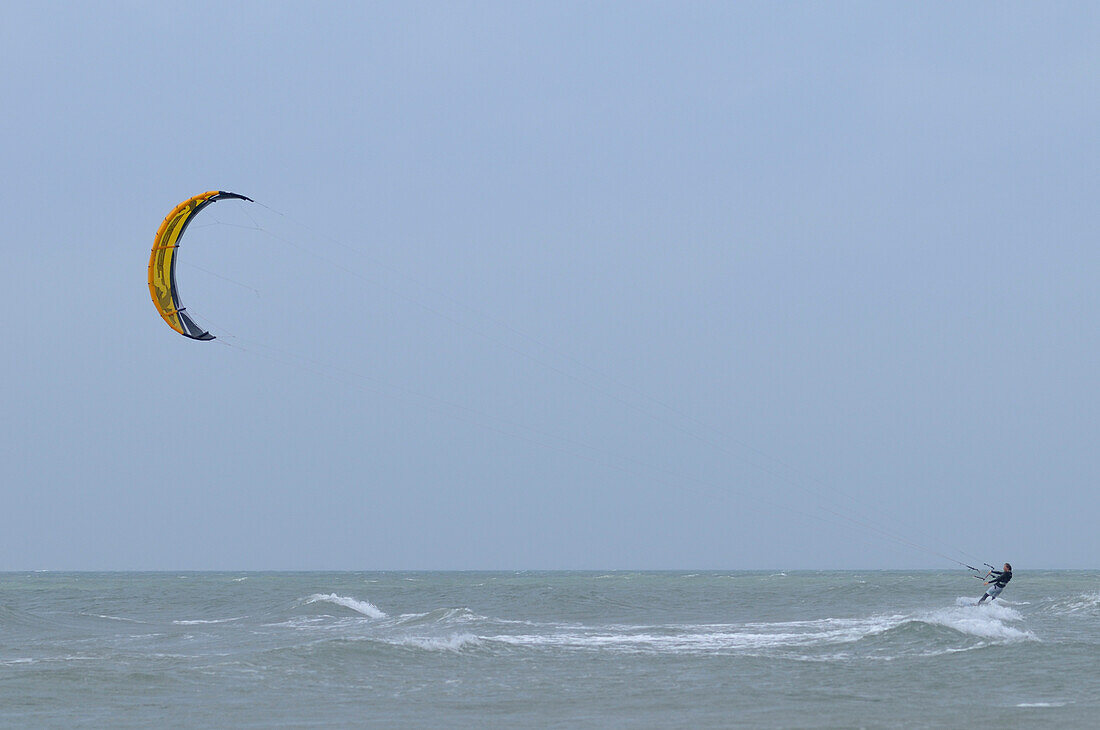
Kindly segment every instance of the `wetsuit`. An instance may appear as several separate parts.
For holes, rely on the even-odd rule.
[[[978,603],[984,602],[987,598],[994,599],[1000,595],[1004,588],[1012,578],[1012,570],[1001,571],[991,570],[988,576],[991,578],[990,583],[985,595],[982,596]]]

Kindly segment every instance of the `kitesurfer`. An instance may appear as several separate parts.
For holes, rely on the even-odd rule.
[[[1002,571],[990,570],[985,585],[989,586],[986,592],[978,601],[979,605],[987,599],[995,600],[1000,594],[1008,583],[1012,578],[1012,569],[1010,563],[1005,563]]]

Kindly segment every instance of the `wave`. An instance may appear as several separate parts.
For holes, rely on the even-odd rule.
[[[499,633],[482,637],[488,641],[514,647],[545,648],[632,653],[677,654],[731,653],[823,661],[858,657],[888,659],[903,655],[932,656],[1015,642],[1038,640],[1032,632],[1010,625],[1023,619],[1016,610],[1002,606],[983,606],[979,608],[970,605],[946,608],[915,614],[876,615],[860,618],[830,618],[802,621],[729,624],[575,627],[518,633]]]
[[[483,642],[481,638],[471,633],[464,633],[443,637],[407,637],[391,640],[382,640],[386,643],[399,646],[410,647],[432,651],[441,651],[458,652],[464,649],[482,646]]]
[[[485,651],[586,652],[667,655],[727,654],[804,661],[888,661],[901,657],[930,657],[1028,641],[1039,641],[1017,609],[999,602],[975,606],[972,598],[959,598],[954,604],[928,610],[847,617],[773,622],[634,624],[513,620],[480,615],[467,607],[444,607],[424,612],[388,615],[369,601],[347,596],[317,593],[301,600],[301,604],[330,604],[347,609],[357,615],[318,613],[300,615],[269,625],[290,629],[309,642],[368,642],[374,645],[437,651],[461,652],[475,648]]]
[[[101,614],[85,613],[81,615],[86,615],[92,617],[115,621],[137,623],[149,623],[138,619]]]
[[[746,653],[782,648],[854,641],[860,639],[860,633],[778,633],[766,634],[737,631],[720,631],[697,633],[614,633],[594,632],[577,633],[497,635],[485,639],[512,646],[543,647],[590,650],[610,650],[625,653],[686,654],[708,654],[722,652]]]
[[[352,610],[364,616],[377,619],[386,618],[387,614],[379,609],[370,602],[342,596],[333,593],[328,595],[320,594],[313,594],[304,601],[308,603],[326,602],[341,606]]]
[[[460,608],[442,608],[422,613],[403,614],[397,617],[396,624],[410,626],[416,625],[442,623],[470,623],[480,621],[489,621],[488,617],[477,614],[465,607]]]
[[[1071,598],[1055,600],[1050,602],[1050,608],[1053,612],[1058,614],[1089,613],[1100,612],[1100,593],[1093,593],[1078,594]]]
[[[576,626],[568,630],[520,634],[501,634],[485,638],[491,641],[513,646],[550,647],[590,650],[610,650],[631,653],[655,653],[696,654],[722,652],[750,653],[789,648],[837,645],[856,642],[864,638],[884,633],[897,624],[902,617],[889,616],[864,619],[837,619],[768,623],[638,626],[612,626],[577,630]]]
[[[1021,622],[1024,618],[1018,611],[1006,605],[992,602],[978,606],[972,599],[959,597],[956,602],[956,607],[932,611],[918,618],[927,623],[952,629],[960,633],[978,638],[1006,642],[1038,639],[1032,632],[1012,627],[1008,622]]]
[[[27,657],[17,657],[15,658],[0,660],[0,666],[11,666],[36,663],[40,660]]]

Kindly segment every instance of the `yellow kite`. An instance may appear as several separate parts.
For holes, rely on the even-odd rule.
[[[238,199],[253,202],[250,198],[235,193],[222,191],[208,191],[195,196],[177,205],[166,217],[157,232],[152,249],[148,270],[149,291],[158,313],[173,330],[187,337],[198,340],[213,340],[214,336],[195,323],[181,305],[175,278],[176,250],[189,223],[204,207],[219,200]]]

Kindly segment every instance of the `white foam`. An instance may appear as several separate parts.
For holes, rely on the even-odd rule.
[[[117,621],[137,623],[147,623],[137,619],[107,615],[97,614],[83,614],[86,615],[92,616],[100,618]]]
[[[1068,703],[1062,702],[1035,702],[1033,703],[1020,703],[1016,705],[1016,707],[1023,708],[1046,708],[1063,707]]]
[[[450,635],[449,637],[406,637],[395,640],[391,643],[402,646],[408,646],[433,651],[449,651],[456,652],[469,647],[479,646],[483,643],[479,637],[468,633]]]
[[[559,633],[498,635],[486,638],[493,641],[516,646],[551,646],[576,649],[611,649],[631,653],[709,653],[717,651],[759,651],[849,643],[883,632],[900,623],[899,617],[877,617],[869,619],[826,619],[819,621],[794,622],[767,624],[677,626],[606,626],[602,630],[580,631],[567,631]]]
[[[264,627],[290,628],[293,629],[306,629],[318,626],[322,626],[326,624],[328,620],[324,617],[316,616],[298,616],[283,621],[263,624]]]
[[[941,626],[979,640],[979,644],[929,647],[927,656],[971,650],[980,646],[1038,639],[1029,631],[1009,624],[1024,620],[1019,611],[1003,605],[973,606],[972,600],[965,604],[918,614],[889,614],[855,618],[834,618],[781,622],[753,622],[740,624],[656,625],[556,626],[551,630],[486,636],[486,640],[513,646],[552,647],[579,650],[609,650],[630,653],[671,653],[686,654],[724,652],[751,653],[759,652],[770,653],[810,648],[843,647],[912,624]],[[830,661],[847,656],[833,652],[829,657],[812,656],[813,661]],[[894,658],[876,654],[870,658],[887,660]],[[909,654],[914,648],[901,650]]]
[[[245,617],[232,617],[234,618],[206,620],[199,619],[191,620],[174,620],[172,623],[176,625],[190,625],[213,624],[218,624],[231,622],[240,620]]]
[[[1062,613],[1074,613],[1084,611],[1091,611],[1100,608],[1100,593],[1089,593],[1085,594],[1081,594],[1065,601],[1060,601],[1054,604],[1055,611]]]
[[[1006,622],[1018,622],[1023,620],[1022,615],[1016,610],[1001,603],[990,603],[977,606],[969,598],[958,598],[954,607],[931,612],[917,617],[919,620],[953,629],[962,633],[984,639],[1009,642],[1037,639],[1032,632],[1012,627]]]
[[[368,601],[364,601],[353,598],[341,596],[333,593],[328,595],[320,594],[313,594],[306,601],[307,603],[326,602],[331,603],[345,607],[365,616],[378,619],[384,618],[388,615],[382,611]]]
[[[407,624],[426,622],[436,622],[467,623],[488,620],[488,617],[477,614],[466,607],[459,608],[442,608],[427,612],[402,614],[397,617],[399,622]]]

